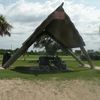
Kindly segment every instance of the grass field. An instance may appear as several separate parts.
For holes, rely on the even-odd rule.
[[[37,59],[38,61],[39,56],[35,55],[31,55],[27,56],[27,54],[24,58],[23,56],[18,59],[9,69],[4,70],[0,70],[0,79],[6,79],[19,78],[24,79],[35,80],[33,79],[46,80],[53,79],[60,80],[73,79],[77,79],[92,80],[100,80],[100,71],[88,69],[89,68],[83,68],[79,67],[79,64],[70,56],[61,56],[61,57],[70,68],[74,70],[73,72],[54,72],[50,73],[52,72],[46,73],[32,73],[26,72],[24,73],[22,72],[14,70],[19,67],[23,67],[22,71],[23,70],[24,70],[25,67],[29,67],[32,66],[30,67],[38,66]],[[100,66],[100,61],[93,61],[93,62],[96,66]],[[0,55],[0,65],[2,61],[2,55]],[[86,63],[85,61],[84,63]]]

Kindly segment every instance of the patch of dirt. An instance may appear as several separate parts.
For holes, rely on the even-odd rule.
[[[100,100],[100,84],[99,84],[96,82],[88,81],[78,80],[56,81],[55,80],[49,81],[38,81],[40,80],[36,81],[37,80],[33,81],[29,81],[18,79],[14,79],[12,80],[0,80],[0,100]]]

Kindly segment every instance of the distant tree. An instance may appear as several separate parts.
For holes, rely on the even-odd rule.
[[[2,15],[0,15],[0,35],[2,36],[6,35],[10,36],[10,32],[9,31],[11,30],[12,26],[7,22],[5,17]]]
[[[15,48],[17,49],[13,50],[13,52],[17,52],[15,51],[19,50],[19,48]]]
[[[34,47],[41,48],[45,47],[45,48],[47,55],[55,55],[60,48],[60,45],[48,36],[46,35],[43,36],[35,42]]]
[[[5,50],[4,49],[0,49],[0,54],[3,54]]]

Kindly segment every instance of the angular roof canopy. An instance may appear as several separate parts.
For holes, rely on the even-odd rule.
[[[86,45],[85,44],[82,38],[72,22],[69,17],[65,12],[63,8],[62,9],[63,4],[63,2],[56,10],[47,17],[35,31],[24,43],[25,45],[25,43],[28,44],[30,40],[33,42],[36,41],[37,38],[40,38],[38,37],[44,34],[48,34],[52,37],[57,41],[63,45],[67,47],[65,48],[73,48],[78,47]],[[33,41],[31,39],[33,38],[31,37],[35,37]]]

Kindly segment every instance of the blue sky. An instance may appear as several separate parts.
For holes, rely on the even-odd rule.
[[[100,24],[100,0],[0,0],[0,14],[3,14],[6,18],[9,23],[12,24],[13,28],[11,32],[11,37],[8,37],[6,36],[2,38],[1,36],[0,39],[0,48],[4,48],[8,49],[11,48],[11,44],[13,49],[21,47],[22,43],[27,39],[38,25],[54,10],[64,1],[64,8],[66,12],[69,16],[73,22],[83,38],[86,44],[86,48],[88,49],[92,49],[99,50],[100,48],[100,33],[98,32]]]

